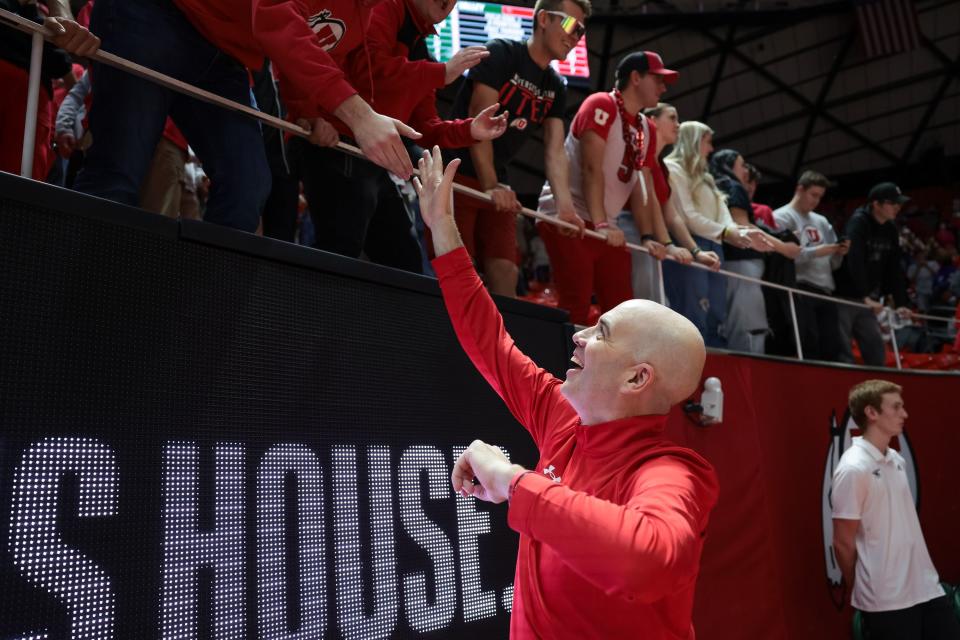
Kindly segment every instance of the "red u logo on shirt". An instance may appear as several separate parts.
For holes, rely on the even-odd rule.
[[[629,145],[625,145],[623,158],[620,166],[617,172],[617,176],[620,181],[627,184],[631,179],[636,166],[636,149]]]

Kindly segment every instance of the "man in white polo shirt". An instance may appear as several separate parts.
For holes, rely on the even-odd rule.
[[[834,534],[833,543],[846,584],[853,584],[851,604],[861,611],[871,640],[955,640],[960,637],[960,624],[942,588],[925,544],[905,471],[904,459],[889,445],[890,439],[902,433],[906,414],[899,385],[881,380],[869,380],[852,387],[849,396],[849,406],[852,417],[863,433],[843,455],[833,477],[832,501]]]

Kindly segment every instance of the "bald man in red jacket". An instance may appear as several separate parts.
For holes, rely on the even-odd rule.
[[[520,534],[510,638],[693,639],[692,613],[694,592],[709,514],[718,499],[718,481],[712,466],[694,452],[667,441],[663,434],[669,410],[697,388],[705,359],[704,341],[693,324],[668,308],[647,300],[628,300],[602,315],[598,324],[575,334],[571,368],[563,382],[540,368],[516,348],[462,245],[452,213],[452,185],[457,159],[444,171],[438,148],[420,163],[423,185],[417,183],[424,221],[431,229],[437,258],[433,261],[454,330],[471,361],[532,436],[541,455],[533,471],[510,463],[498,448],[477,440],[455,462],[451,481],[457,493],[496,503],[509,501],[508,524]]]

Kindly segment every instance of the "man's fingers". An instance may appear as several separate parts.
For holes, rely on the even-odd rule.
[[[413,178],[413,185],[418,198],[422,197],[422,192],[423,188],[419,178],[415,176]]]
[[[392,119],[399,134],[410,139],[418,139],[422,137],[422,134],[398,119]]]
[[[459,166],[461,163],[461,158],[455,158],[448,164],[444,172],[444,179],[452,182]]]

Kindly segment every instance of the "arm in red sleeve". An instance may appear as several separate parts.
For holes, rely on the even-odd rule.
[[[706,477],[678,457],[663,456],[646,461],[637,471],[630,500],[622,505],[576,491],[538,474],[529,474],[519,479],[511,498],[507,521],[511,528],[553,548],[573,570],[608,594],[646,602],[653,602],[689,584],[697,576],[702,545],[701,536],[716,494],[712,471]]]
[[[567,424],[576,418],[574,410],[560,394],[560,380],[538,366],[519,350],[505,329],[502,317],[476,273],[468,253],[463,247],[438,257],[431,262],[437,274],[444,299],[453,327],[462,347],[476,368],[504,401],[514,416],[530,433],[539,448],[552,424]]]
[[[425,149],[437,145],[444,149],[469,147],[476,143],[471,134],[472,118],[446,121],[441,119],[436,108],[436,94],[431,90],[430,95],[421,100],[416,106],[408,124],[423,134],[423,138],[417,143]]]
[[[406,9],[402,0],[387,0],[378,4],[372,11],[367,36],[367,44],[374,69],[373,74],[375,79],[388,79],[392,83],[408,87],[412,90],[439,89],[446,85],[446,64],[427,60],[410,61],[404,46],[398,44],[398,37],[404,22]],[[357,60],[361,67],[366,67],[366,60]],[[366,69],[361,69],[361,73],[366,73]]]
[[[343,72],[338,64],[320,45],[318,38],[308,24],[309,10],[301,0],[247,0],[253,2],[253,36],[266,54],[277,66],[285,83],[283,88],[284,96],[291,118],[304,117],[310,118],[319,116],[323,111],[331,115],[342,102],[358,92],[346,80]],[[358,19],[362,19],[362,14],[358,13]],[[356,28],[360,25],[349,25]]]

